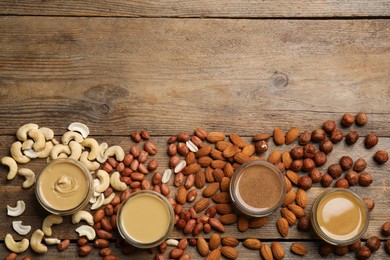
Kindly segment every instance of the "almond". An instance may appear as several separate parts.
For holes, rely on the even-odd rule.
[[[207,257],[206,260],[219,260],[221,256],[221,253],[219,249],[214,249],[214,251],[213,249]]]
[[[227,162],[222,160],[213,160],[211,164],[211,167],[215,169],[223,169]]]
[[[261,244],[262,245],[260,240],[258,239],[252,238],[248,238],[250,239],[246,239],[242,244],[244,244],[242,245],[249,249],[255,250],[259,250],[261,248]]]
[[[208,255],[209,251],[209,248],[207,243],[205,239],[201,236],[199,236],[197,240],[197,249],[200,255],[204,257]]]
[[[230,183],[230,178],[228,177],[223,177],[220,184],[220,188],[222,192],[227,192],[229,191]]]
[[[210,237],[209,244],[210,250],[213,250],[218,248],[221,242],[221,236],[219,234],[215,233],[213,233]]]
[[[209,221],[209,225],[210,223],[211,227],[223,233],[225,232],[225,229],[223,225],[218,219],[214,218],[210,218]]]
[[[213,148],[209,145],[206,145],[204,146],[198,150],[195,154],[195,155],[198,159],[200,157],[209,155],[212,149]]]
[[[306,207],[308,203],[308,199],[306,193],[303,189],[298,189],[297,193],[296,194],[296,198],[295,200],[297,205],[301,207],[301,208],[305,208]]]
[[[266,244],[262,244],[261,249],[260,247],[260,252],[264,260],[273,260],[272,252],[270,247]]]
[[[272,242],[271,247],[272,253],[274,257],[276,260],[280,260],[284,258],[285,254],[285,252],[282,246],[279,242]]]
[[[291,181],[286,177],[286,174],[284,177],[286,185],[286,192],[289,193],[287,192],[291,191],[292,187]]]
[[[184,169],[182,172],[184,173],[182,174],[189,175],[194,174],[199,171],[201,170],[201,165],[200,165],[196,163],[189,165],[185,168]]]
[[[213,196],[213,201],[217,203],[229,203],[231,200],[230,194],[227,192],[221,192]]]
[[[289,204],[288,207],[289,210],[295,214],[297,218],[302,218],[306,216],[306,214],[303,208],[297,205],[293,204]]]
[[[254,142],[261,141],[265,141],[269,139],[271,135],[269,134],[261,133],[263,134],[258,134],[254,135],[252,139]]]
[[[222,215],[219,219],[222,224],[226,225],[230,225],[236,223],[238,218],[237,214],[233,213],[229,213],[229,214]]]
[[[202,193],[204,197],[211,197],[217,193],[220,187],[220,183],[218,182],[214,182],[210,184],[203,190],[203,193]]]
[[[179,187],[177,191],[176,198],[177,203],[181,204],[181,206],[182,204],[183,206],[186,201],[186,189],[183,187]]]
[[[210,153],[210,155],[213,159],[218,160],[225,160],[225,157],[224,157],[222,152],[216,149],[212,149]]]
[[[204,172],[206,182],[210,183],[215,182],[214,176],[213,175],[213,171],[214,171],[210,166],[206,168]]]
[[[263,226],[267,223],[267,218],[265,217],[260,217],[256,218],[252,218],[249,222],[248,226],[253,229],[262,227]]]
[[[245,147],[246,143],[246,141],[237,134],[231,134],[229,137],[231,142],[236,146],[242,149],[243,148]]]
[[[216,143],[220,141],[223,141],[226,137],[224,133],[220,132],[209,132],[207,136],[207,141],[211,143]]]
[[[293,203],[296,198],[296,194],[294,190],[290,190],[287,194],[286,192],[285,198],[282,204],[283,208],[284,207],[292,203]]]
[[[300,129],[295,127],[294,127],[290,129],[289,129],[287,133],[286,134],[285,142],[287,145],[292,143],[297,139],[300,134]]]
[[[277,228],[282,237],[286,237],[288,235],[289,225],[286,219],[281,217],[277,220]]]
[[[195,135],[202,140],[205,140],[206,139],[208,134],[207,131],[201,128],[197,128],[194,132]]]
[[[198,158],[197,163],[202,167],[208,167],[213,161],[213,159],[211,157],[207,156],[202,156]]]
[[[246,162],[251,160],[249,156],[241,152],[239,152],[234,155],[234,159],[237,163],[242,164]]]
[[[233,209],[231,205],[229,204],[217,204],[216,207],[217,212],[222,215],[232,213],[233,211]]]
[[[226,164],[223,170],[225,178],[226,177],[227,177],[231,178],[234,172],[234,170],[231,164],[230,163],[226,163]]]
[[[211,200],[208,198],[202,198],[200,199],[195,203],[194,208],[196,212],[200,212],[207,208],[210,204]]]
[[[288,151],[284,151],[282,154],[282,161],[286,169],[290,169],[289,168],[292,162],[292,158],[290,152]]]
[[[226,246],[235,247],[239,245],[239,240],[238,242],[237,238],[230,236],[226,237],[224,237],[221,242],[223,246]]]
[[[200,189],[204,187],[205,183],[205,176],[204,172],[200,170],[201,171],[198,171],[195,175],[195,184],[196,188]]]
[[[276,149],[269,155],[268,160],[268,162],[272,163],[273,164],[274,164],[279,161],[280,161],[281,157],[281,154],[279,150],[277,149]]]
[[[275,128],[274,129],[273,138],[276,145],[281,145],[285,143],[285,138],[283,132],[277,127]]]
[[[303,256],[307,254],[308,252],[308,250],[302,243],[296,242],[291,245],[290,249],[293,253]]]
[[[215,181],[220,182],[221,182],[224,176],[224,174],[222,170],[217,168],[218,169],[214,169],[213,172],[213,176],[215,180]]]
[[[238,251],[233,248],[233,247],[228,246],[224,246],[219,250],[221,250],[221,254],[225,257],[229,259],[236,259],[238,256]]]
[[[230,158],[234,156],[239,150],[240,149],[236,146],[232,145],[228,147],[224,150],[223,151],[223,156],[226,158]]]
[[[282,208],[280,211],[283,218],[285,218],[290,226],[291,226],[296,223],[296,219],[297,221],[295,214],[288,209],[286,208]]]
[[[217,149],[222,152],[229,147],[233,146],[233,144],[231,142],[227,141],[220,141],[215,144],[216,149]]]
[[[296,172],[289,170],[286,173],[286,175],[291,182],[296,185],[298,185],[299,177],[299,176]]]
[[[243,216],[239,216],[238,223],[237,221],[238,230],[242,232],[244,232],[248,230],[249,226],[249,222],[247,218]]]

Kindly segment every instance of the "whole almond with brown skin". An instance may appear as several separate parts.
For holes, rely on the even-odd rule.
[[[233,208],[232,208],[231,204],[217,204],[216,207],[217,212],[222,215],[231,213],[233,212]]]
[[[282,204],[283,208],[284,207],[292,203],[293,203],[296,198],[296,194],[294,190],[290,190],[287,194],[286,192],[285,198]]]
[[[66,239],[62,241],[57,245],[57,248],[59,251],[63,251],[67,249],[68,248],[70,244],[70,240],[68,239]]]
[[[188,175],[194,174],[199,171],[201,170],[201,166],[199,164],[195,163],[190,165],[189,165],[183,170],[183,174]]]
[[[217,143],[219,141],[223,141],[226,137],[224,133],[220,132],[211,132],[209,133],[208,133],[207,137],[207,141],[211,143]]]
[[[237,163],[242,164],[251,160],[249,156],[241,152],[239,152],[234,155],[234,159]]]
[[[280,260],[284,258],[285,254],[285,252],[282,246],[279,242],[272,242],[271,247],[272,253],[274,257],[276,260]]]
[[[237,247],[239,244],[239,240],[238,242],[237,238],[231,236],[227,236],[227,237],[222,238],[222,241],[221,242],[223,246]]]
[[[202,193],[204,197],[211,197],[217,193],[220,187],[220,183],[219,182],[215,182],[210,184],[203,190],[203,193]]]
[[[246,217],[242,216],[239,216],[237,224],[238,229],[240,232],[244,232],[248,230],[249,228],[249,221]]]
[[[284,218],[280,217],[277,221],[277,228],[282,237],[286,237],[288,234],[289,226],[288,221]]]
[[[202,198],[200,199],[195,203],[194,208],[196,212],[200,212],[207,208],[210,204],[211,200],[208,198]]]
[[[222,192],[227,192],[229,191],[230,183],[230,178],[228,177],[223,177],[220,183],[220,188]]]
[[[261,255],[264,260],[273,260],[273,257],[271,249],[268,245],[263,243],[260,249],[260,251]]]
[[[268,140],[271,136],[270,134],[261,133],[263,134],[257,134],[253,136],[252,140],[255,142],[260,141],[264,141]]]
[[[293,204],[289,204],[288,207],[288,208],[297,218],[301,218],[306,216],[306,214],[303,208],[297,205]]]
[[[198,150],[195,154],[195,155],[198,159],[200,157],[209,155],[212,149],[213,148],[209,145],[206,145],[204,146]]]
[[[299,179],[299,175],[295,172],[291,170],[288,170],[286,173],[287,178],[293,183],[293,184],[298,185]]]
[[[246,239],[242,244],[244,244],[242,245],[249,249],[255,250],[259,250],[260,249],[262,244],[260,240],[255,238],[248,238],[250,239]]]
[[[236,146],[242,149],[243,148],[245,147],[246,143],[246,141],[237,134],[230,134],[230,136],[229,137],[231,142]]]
[[[217,149],[222,152],[226,149],[230,147],[234,146],[231,142],[227,141],[220,141],[215,144],[216,149]],[[239,149],[238,147],[235,148]]]
[[[194,164],[196,161],[195,153],[191,151],[189,152],[188,152],[185,158],[186,164],[189,165]]]
[[[240,149],[236,146],[232,145],[223,150],[223,156],[226,158],[232,158],[239,150]]]
[[[242,150],[243,153],[250,157],[253,156],[256,150],[255,146],[252,144],[247,144],[247,146],[246,144]]]
[[[183,206],[186,201],[186,189],[183,187],[179,187],[177,191],[176,198],[177,203],[181,204],[181,206],[182,204]]]
[[[303,256],[307,254],[308,252],[308,250],[302,243],[296,242],[291,245],[290,249],[293,253]]]
[[[296,223],[297,219],[294,213],[290,211],[290,210],[286,208],[282,208],[280,211],[283,218],[285,218],[290,226],[294,225]]]
[[[258,218],[254,218],[250,219],[248,224],[249,228],[253,229],[262,227],[263,226],[266,224],[268,219],[265,217],[256,217]]]
[[[226,165],[225,165],[223,170],[225,177],[227,177],[231,178],[234,172],[234,170],[231,164],[230,163],[226,163]]]
[[[208,134],[207,131],[201,128],[197,128],[194,132],[195,135],[202,140],[206,140]]]
[[[213,196],[213,201],[217,203],[229,203],[231,200],[230,194],[227,192],[221,192]]]
[[[204,172],[200,170],[201,171],[198,171],[195,175],[195,186],[199,189],[200,189],[204,187],[206,181]]]
[[[300,129],[295,127],[294,127],[290,129],[289,129],[287,133],[286,134],[285,143],[288,145],[292,143],[297,139],[300,134]]]
[[[206,260],[219,260],[221,256],[221,253],[219,249],[214,249],[214,251],[213,249],[207,257]]]
[[[279,161],[280,161],[281,157],[281,154],[279,150],[277,149],[276,149],[269,155],[268,160],[268,162],[272,163],[273,164],[274,164]]]
[[[203,156],[199,157],[197,162],[200,166],[205,167],[210,166],[213,161],[213,159],[211,157],[207,156]]]
[[[191,139],[192,144],[193,143],[199,148],[203,147],[203,143],[201,139],[199,137],[195,136],[191,136],[190,141]]]
[[[215,233],[213,233],[210,237],[209,244],[210,250],[214,250],[214,249],[218,248],[221,242],[221,236],[219,234]]]
[[[211,227],[223,233],[225,232],[225,229],[223,225],[218,219],[214,218],[210,218],[209,221],[209,225],[210,223]]]
[[[221,182],[223,177],[224,177],[224,174],[222,170],[220,169],[214,169],[213,172],[213,174],[215,181],[220,182]]]
[[[225,225],[229,225],[233,224],[237,222],[238,218],[237,214],[233,213],[229,213],[229,214],[222,215],[219,219],[221,223]]]
[[[204,257],[208,255],[209,253],[209,247],[205,239],[201,236],[199,236],[197,240],[197,249],[200,255]]]
[[[233,247],[228,246],[224,246],[219,250],[221,250],[221,254],[225,257],[229,259],[236,259],[238,256],[238,251],[233,248]]]
[[[274,127],[273,138],[276,145],[281,145],[285,143],[285,137],[282,131],[277,127],[275,129]]]
[[[284,179],[286,184],[286,193],[290,192],[292,188],[292,185],[290,180],[285,176],[284,175]]]
[[[298,189],[297,193],[296,194],[296,204],[301,207],[304,208],[307,206],[308,202],[308,200],[306,192],[302,189]]]
[[[228,162],[221,160],[213,160],[211,164],[211,167],[215,169],[223,169],[225,165]]]
[[[290,169],[289,168],[292,162],[292,158],[290,152],[288,151],[284,151],[282,154],[282,161],[286,169]]]

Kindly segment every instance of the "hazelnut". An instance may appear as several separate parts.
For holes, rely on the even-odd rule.
[[[387,162],[389,158],[388,153],[386,151],[382,150],[378,150],[375,154],[374,157],[375,161],[379,164],[383,164]]]
[[[342,173],[342,169],[340,165],[341,164],[333,164],[328,167],[328,171],[327,171],[330,176],[334,179],[336,179],[340,177]]]
[[[312,141],[320,143],[318,142],[320,142],[324,140],[325,140],[326,136],[326,132],[322,129],[318,129],[314,130],[311,136]]]
[[[352,131],[350,132],[346,135],[345,140],[348,145],[352,145],[352,144],[356,143],[359,137],[359,135],[357,131]]]
[[[348,246],[336,246],[335,251],[334,251],[336,255],[342,256],[348,253],[349,249],[348,250]]]
[[[315,153],[316,153],[316,146],[315,146],[311,144],[308,144],[304,146],[303,150],[304,152],[303,156],[306,158],[313,158]]]
[[[307,158],[303,160],[302,169],[303,172],[308,172],[314,169],[316,165],[314,161],[310,158]]]
[[[333,148],[333,144],[332,142],[328,140],[325,140],[321,142],[319,148],[320,146],[320,151],[324,152],[326,154],[330,153],[331,151],[332,153]]]
[[[310,177],[306,176],[301,176],[298,181],[298,186],[304,190],[306,191],[310,189],[312,186],[312,179]]]
[[[381,244],[380,240],[377,236],[373,236],[371,237],[366,241],[366,245],[371,251],[372,252],[373,252],[377,251],[380,247]]]
[[[371,133],[369,133],[366,137],[364,141],[365,146],[368,150],[369,149],[375,146],[378,142],[378,138],[375,134]]]
[[[352,115],[348,113],[345,113],[342,118],[341,123],[342,126],[347,127],[351,126],[354,122],[355,121],[355,117]]]
[[[374,208],[375,206],[375,204],[374,200],[373,200],[369,198],[364,198],[363,200],[365,203],[370,213]]]
[[[362,172],[359,176],[359,184],[362,186],[369,186],[372,182],[373,181],[371,175],[367,172]]]
[[[298,221],[298,222],[297,226],[298,230],[303,231],[305,232],[310,230],[311,225],[310,223],[310,219],[306,216],[301,218]]]
[[[303,146],[309,143],[311,139],[311,135],[312,133],[308,131],[304,131],[306,132],[302,133],[299,139],[299,144]]]
[[[350,186],[352,186],[357,185],[359,180],[359,176],[357,172],[351,170],[351,171],[348,172],[345,176],[345,177],[347,180]]]
[[[382,234],[385,236],[390,236],[390,222],[385,222],[382,227]]]
[[[303,165],[303,161],[301,160],[293,160],[291,164],[289,169],[296,172],[301,170]]]
[[[319,169],[316,168],[314,169],[310,172],[309,177],[312,181],[312,183],[316,183],[320,181],[321,181],[321,173]]]
[[[348,247],[350,251],[356,251],[360,249],[361,245],[361,240],[357,240],[357,241],[350,245]]]
[[[390,240],[387,240],[385,243],[385,249],[388,254],[390,254]]]
[[[332,184],[333,180],[333,178],[327,173],[325,173],[321,178],[321,185],[324,187],[328,187]]]
[[[331,134],[329,139],[330,139],[331,142],[336,143],[340,142],[344,137],[343,133],[338,129],[335,129]]]
[[[294,159],[299,159],[303,157],[303,155],[304,151],[302,147],[297,147],[299,146],[292,148],[290,152],[291,157]]]
[[[265,141],[259,141],[257,142],[256,142],[255,146],[256,152],[260,154],[266,152],[268,149],[268,143]]]
[[[349,170],[351,169],[353,165],[353,161],[351,157],[347,156],[343,156],[341,157],[339,162],[343,170]]]
[[[331,120],[327,120],[323,123],[322,128],[326,133],[331,133],[336,128],[336,124],[335,121]]]
[[[360,260],[366,260],[370,258],[371,254],[371,250],[366,246],[361,246],[359,250],[357,252],[357,259]]]
[[[366,114],[362,112],[359,112],[356,117],[356,124],[359,126],[363,126],[367,124],[368,119]]]
[[[323,257],[325,257],[329,255],[334,252],[335,246],[325,243],[326,244],[321,245],[321,247],[319,249],[319,254]]]
[[[346,179],[342,178],[340,178],[336,181],[335,186],[335,187],[340,188],[348,189],[349,187],[349,183]]]
[[[353,168],[354,171],[359,172],[363,171],[366,167],[367,165],[366,161],[362,158],[360,158],[356,160]]]
[[[327,160],[327,157],[325,153],[323,152],[316,152],[314,156],[314,161],[317,167],[319,167],[325,164],[326,164]]]

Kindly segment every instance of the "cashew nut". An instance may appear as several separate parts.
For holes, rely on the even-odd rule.
[[[22,221],[13,221],[12,224],[13,229],[20,235],[24,236],[24,235],[28,234],[31,230],[31,226],[29,225],[22,225]]]
[[[69,132],[64,133],[61,139],[62,143],[66,145],[72,140],[74,140],[79,143],[82,143],[84,139],[81,134],[71,131],[67,131]]]
[[[90,204],[94,204],[96,202],[97,198],[93,196],[92,195],[89,201]]]
[[[125,183],[120,180],[120,173],[116,171],[117,172],[115,172],[111,174],[110,183],[113,189],[117,190],[118,191],[124,191],[127,187],[126,183]]]
[[[38,153],[32,149],[27,149],[29,150],[24,150],[23,153],[25,155],[31,159],[37,158],[38,157]]]
[[[13,143],[10,148],[10,152],[13,159],[17,162],[23,164],[28,163],[30,160],[31,159],[24,155],[23,154],[21,150],[22,146],[22,143],[18,141],[17,141]]]
[[[9,171],[7,175],[7,180],[12,180],[16,176],[18,168],[16,161],[11,157],[6,156],[1,159],[1,164],[2,164],[9,167]]]
[[[110,177],[108,173],[106,171],[102,170],[98,170],[96,175],[99,180],[100,180],[100,185],[96,187],[95,186],[95,191],[98,192],[103,192],[109,187],[110,183]]]
[[[116,194],[114,193],[115,192],[111,193],[108,197],[104,199],[103,204],[103,205],[107,205],[107,204],[111,203],[111,202],[114,198]]]
[[[30,130],[37,129],[38,129],[38,125],[37,124],[29,123],[22,126],[17,130],[16,135],[17,139],[21,141],[26,141],[27,139],[27,134]]]
[[[68,130],[78,132],[85,138],[89,135],[90,132],[88,127],[84,124],[79,122],[73,122],[68,126]]]
[[[16,206],[14,207],[10,207],[12,206],[7,205],[7,215],[10,216],[17,217],[15,216],[20,216],[25,210],[25,202],[22,200],[18,200]]]
[[[34,145],[34,141],[32,139],[28,139],[22,143],[22,150],[27,150],[32,149],[33,145]]]
[[[38,158],[45,158],[49,157],[51,151],[54,146],[52,142],[51,141],[47,141],[45,147],[42,151],[38,152]]]
[[[80,160],[79,160],[89,171],[93,171],[97,170],[100,166],[100,164],[96,162],[92,162],[87,159],[88,155],[88,151],[84,151],[81,155]]]
[[[46,236],[51,236],[52,234],[52,230],[51,228],[53,224],[60,224],[63,222],[63,218],[62,217],[58,215],[50,214],[44,220],[42,226],[42,230]]]
[[[82,210],[77,212],[72,215],[72,223],[75,224],[79,223],[81,220],[85,220],[89,225],[93,226],[94,224],[93,216],[89,212]]]
[[[123,161],[125,154],[123,148],[117,145],[115,145],[110,147],[109,147],[105,150],[104,155],[104,156],[109,157],[111,157],[115,155],[117,161]]]
[[[46,127],[42,127],[38,129],[44,136],[47,141],[48,141],[54,138],[54,133],[52,129]]]
[[[31,237],[31,241],[30,242],[32,250],[39,254],[43,254],[47,252],[48,250],[48,249],[43,243],[42,245],[42,240],[44,236],[44,232],[42,230],[38,229],[36,230],[35,230]]]
[[[60,153],[58,156],[58,158],[68,158],[68,155],[65,153]]]
[[[62,241],[57,238],[45,238],[44,240],[47,245],[55,245],[61,243],[61,242]]]
[[[70,149],[71,151],[71,155],[68,157],[75,160],[79,160],[80,157],[82,152],[82,148],[83,148],[81,144],[75,141],[71,141],[69,144]]]
[[[26,251],[28,249],[29,245],[29,240],[25,238],[18,242],[16,242],[13,238],[11,234],[7,234],[5,237],[5,244],[8,249],[13,252],[18,253],[22,253]]]
[[[99,146],[99,152],[97,156],[97,158],[96,158],[99,163],[103,163],[109,158],[103,154],[105,153],[105,152],[108,147],[108,144],[106,143],[101,143]]]
[[[26,180],[22,183],[22,187],[26,189],[29,188],[34,185],[35,181],[35,173],[31,170],[27,168],[21,168],[18,170],[18,174],[24,176]]]
[[[98,192],[95,190],[96,186],[97,188],[101,183],[99,179],[94,179],[93,182],[93,188],[94,192],[93,190],[93,195],[94,197],[98,197],[102,192]]]
[[[94,210],[100,208],[103,204],[105,199],[104,194],[105,193],[101,193],[97,198],[95,203],[93,203],[92,207],[91,205],[91,210]]]
[[[92,160],[91,161],[96,159],[99,153],[99,146],[98,142],[95,139],[91,138],[86,138],[82,143],[83,146],[85,147],[89,147],[90,149],[90,151],[88,155],[88,160]]]
[[[71,154],[71,153],[70,149],[68,145],[59,144],[57,145],[56,145],[51,149],[50,156],[51,159],[57,159],[60,153],[65,153],[69,155]]]
[[[53,144],[54,145],[58,145],[59,143],[59,142],[56,138],[52,138],[52,140],[51,140]]]
[[[41,132],[37,129],[33,129],[28,132],[28,136],[29,136],[34,140],[33,149],[38,152],[44,149],[46,140],[45,137],[42,132]]]
[[[79,235],[80,237],[85,236],[86,236],[88,240],[92,240],[96,237],[96,233],[94,229],[90,226],[86,225],[83,225],[79,227],[75,230]]]

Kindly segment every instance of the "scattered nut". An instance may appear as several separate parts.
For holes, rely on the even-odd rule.
[[[366,246],[361,246],[359,250],[357,252],[357,259],[361,260],[365,260],[370,258],[371,254],[371,250]]]
[[[357,131],[352,131],[350,132],[346,135],[345,140],[348,145],[352,145],[352,144],[356,143],[359,137],[359,135]]]
[[[335,121],[331,120],[327,120],[323,123],[322,128],[326,133],[330,133],[334,131],[336,127],[336,125]]]
[[[351,126],[354,122],[355,121],[355,117],[352,115],[348,113],[345,113],[342,118],[341,123],[342,126],[347,127]]]
[[[387,162],[389,158],[388,153],[386,151],[382,150],[378,150],[375,154],[374,157],[375,161],[379,164],[383,164]]]
[[[366,167],[367,165],[366,161],[362,158],[360,158],[356,160],[354,165],[353,168],[354,171],[359,172],[363,171]]]
[[[390,236],[390,222],[385,222],[382,226],[382,234],[386,236]]]
[[[51,230],[52,225],[56,224],[60,224],[63,222],[63,218],[61,216],[53,214],[49,214],[44,220],[42,224],[42,230],[44,234],[44,235],[49,236],[53,235],[52,234],[52,228]]]
[[[25,177],[26,180],[23,182],[22,187],[26,189],[32,187],[34,185],[35,181],[35,173],[31,170],[27,168],[21,168],[18,170],[18,174]]]
[[[363,126],[367,124],[368,119],[366,114],[362,112],[359,112],[356,117],[356,124],[359,126]]]
[[[353,161],[351,157],[347,156],[343,156],[341,157],[339,162],[341,167],[344,171],[349,170],[351,169],[353,165]]]
[[[326,154],[330,153],[331,151],[332,153],[333,148],[333,144],[332,142],[328,140],[325,140],[321,142],[319,147],[320,149],[320,151],[324,152]]]
[[[359,175],[359,184],[362,186],[369,186],[372,182],[373,181],[371,176],[368,172],[364,172]]]
[[[364,198],[363,200],[365,203],[370,213],[374,208],[375,206],[375,204],[374,200],[373,200],[369,198]]]
[[[312,141],[320,143],[321,142],[325,140],[326,136],[326,132],[322,129],[317,129],[312,132],[312,136],[311,137]]]
[[[353,186],[358,184],[359,182],[359,177],[358,173],[352,170],[348,172],[345,176],[350,186]]]
[[[45,235],[43,231],[39,229],[38,229],[32,234],[30,244],[32,250],[39,254],[43,254],[47,252],[48,250],[48,249],[43,243],[42,245],[42,240],[44,236]]]
[[[11,157],[6,156],[1,159],[1,164],[8,166],[9,170],[7,174],[7,180],[11,180],[15,178],[16,174],[17,174],[18,168],[16,161]]]
[[[13,221],[12,224],[13,229],[20,235],[24,236],[24,235],[28,234],[31,230],[31,226],[29,225],[22,225],[22,221]]]
[[[7,234],[4,241],[7,248],[12,252],[18,253],[22,253],[26,251],[28,249],[29,245],[30,244],[28,239],[25,238],[18,242],[15,242],[11,234]]]
[[[330,139],[331,142],[336,143],[340,142],[344,137],[343,133],[338,129],[335,129],[331,134],[329,139]]]
[[[378,138],[375,134],[371,133],[369,133],[366,137],[364,141],[365,147],[368,149],[373,148],[378,142]]]
[[[7,205],[7,215],[10,216],[17,217],[15,216],[20,216],[25,210],[25,202],[22,200],[18,200],[16,206],[14,207],[10,207],[12,206]]]
[[[366,245],[371,251],[372,252],[373,252],[377,251],[380,247],[381,244],[380,240],[377,236],[373,236],[371,237],[367,240]]]

